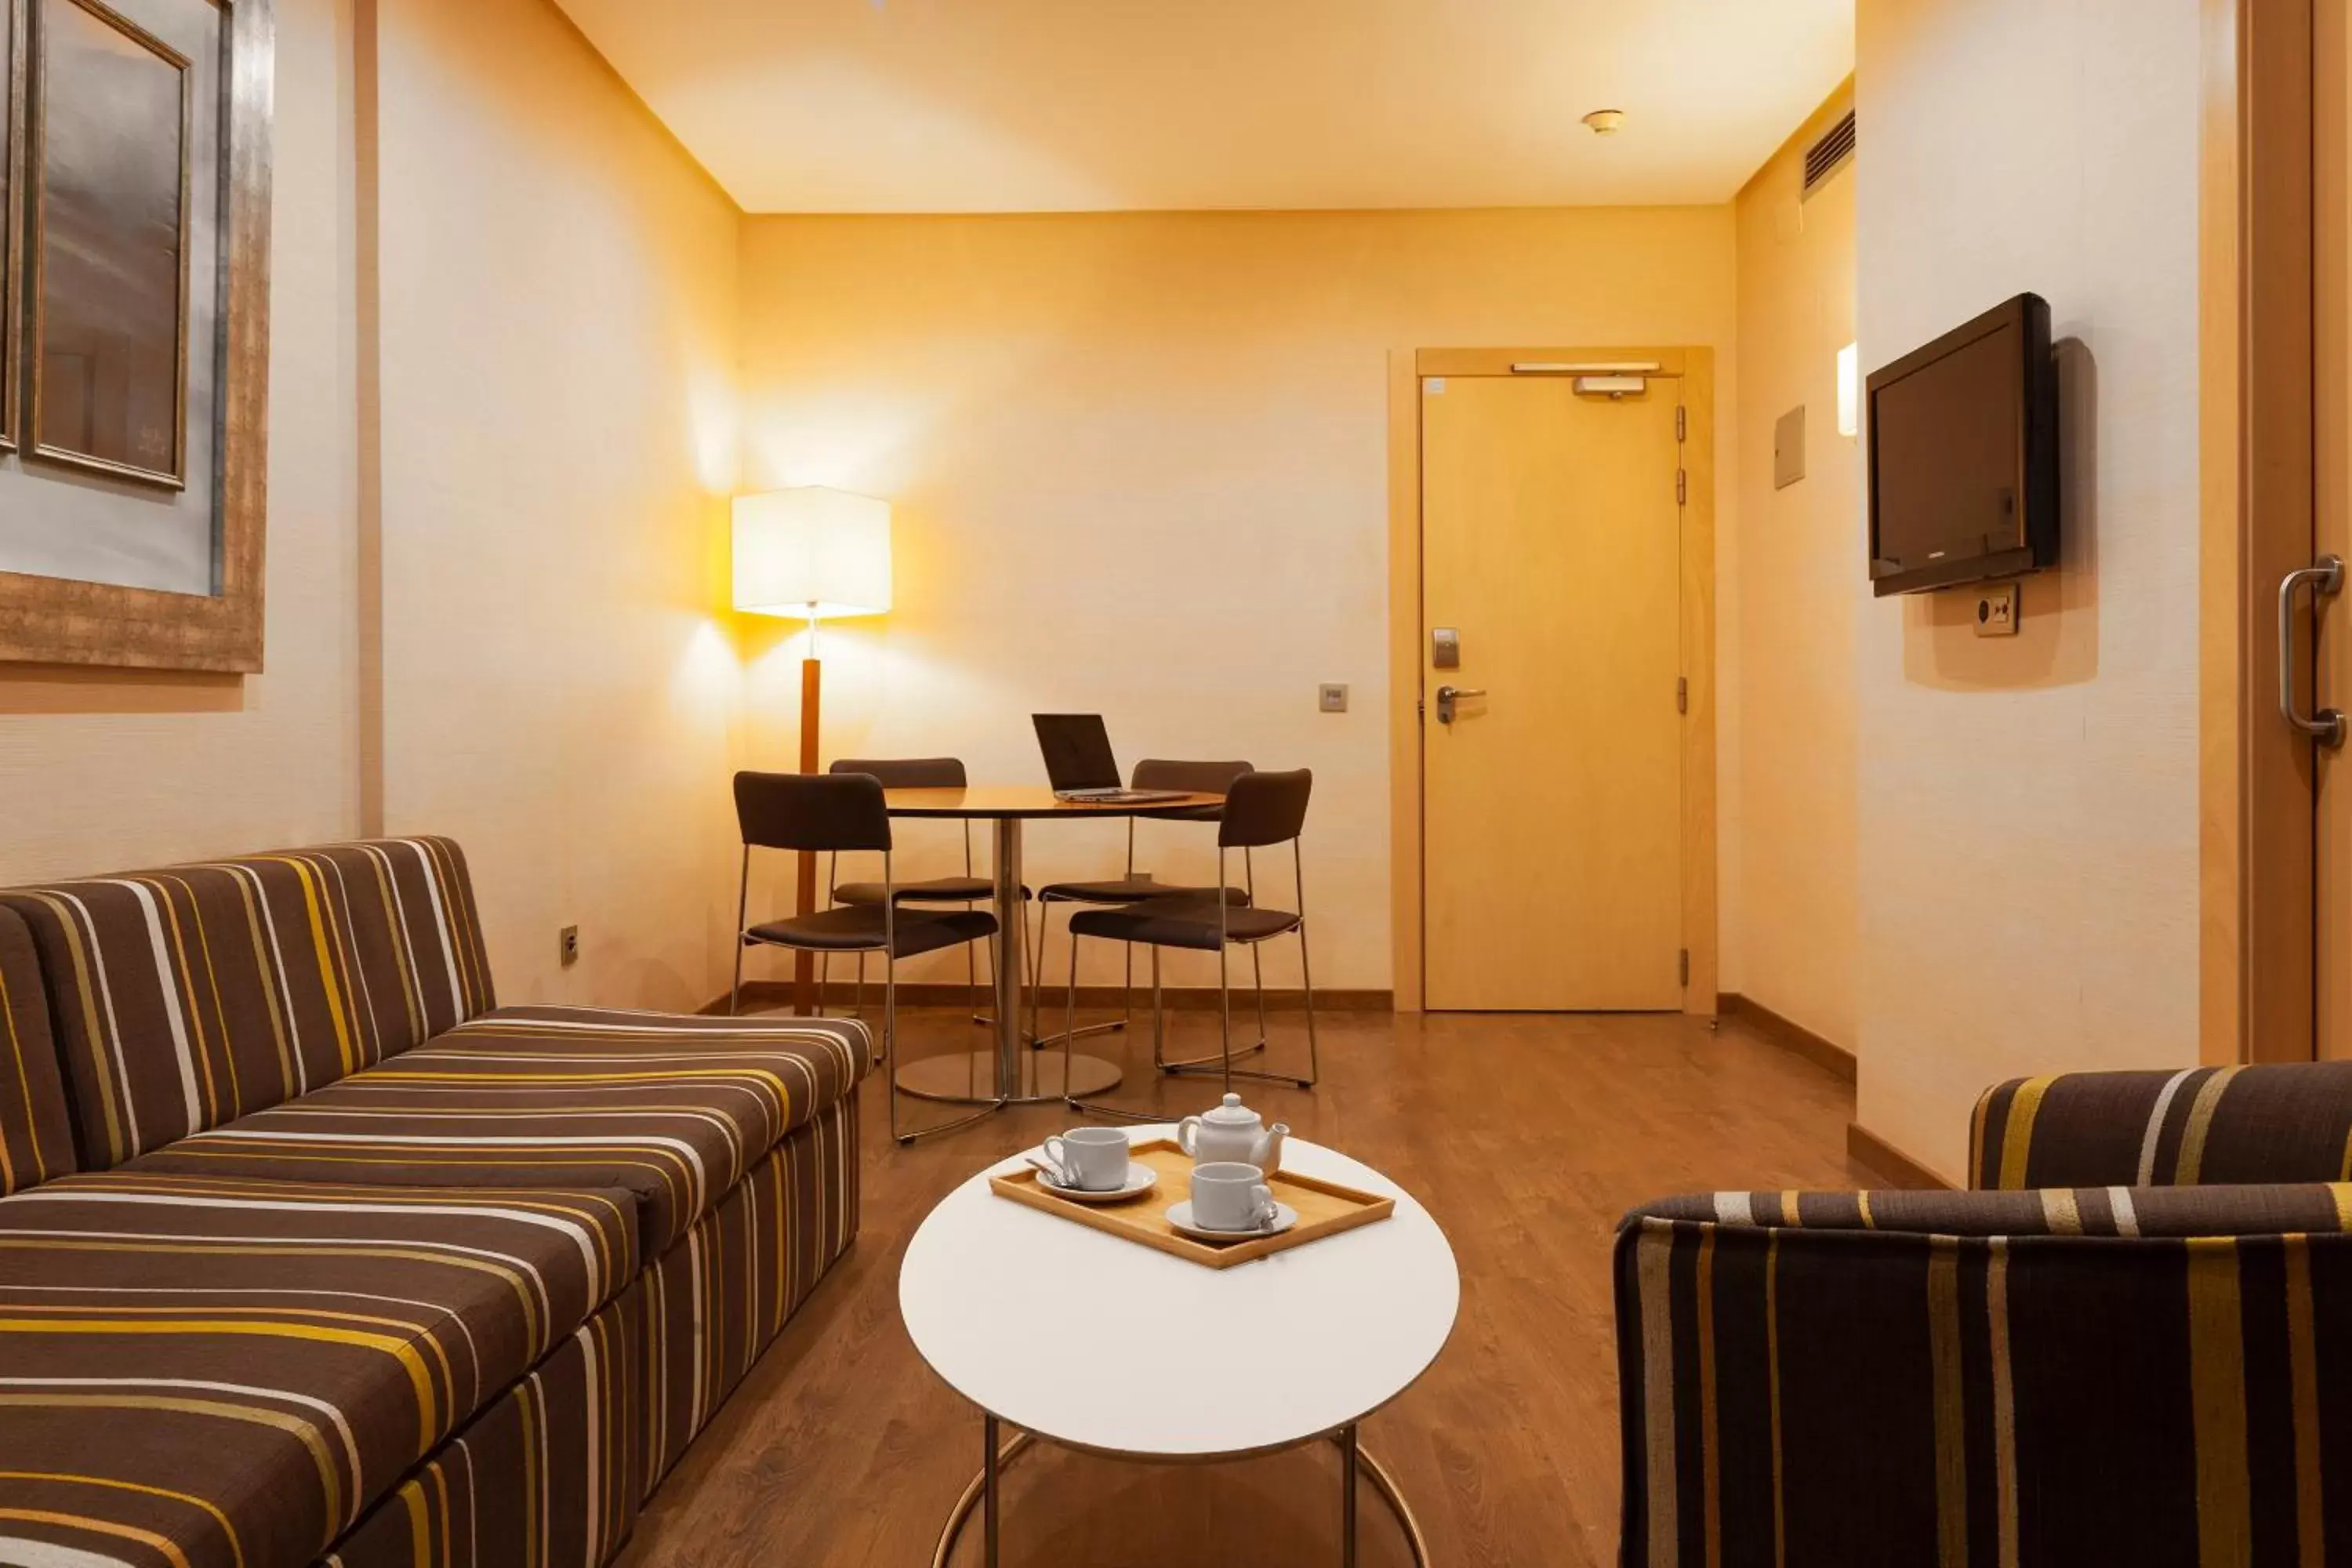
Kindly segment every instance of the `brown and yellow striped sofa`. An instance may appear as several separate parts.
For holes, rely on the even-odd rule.
[[[464,857],[445,838],[370,842],[0,892],[0,1563],[53,1568],[589,1568],[618,1550],[646,1496],[856,1234],[858,1085],[871,1067],[868,1035],[856,1022],[719,1019],[562,1007],[497,1008]]]
[[[1970,1192],[1718,1193],[1645,1205],[1619,1232],[1616,1277],[1624,1467],[1622,1561],[1629,1565],[1798,1568],[1853,1564],[2064,1568],[2091,1564],[2294,1565],[2352,1561],[2352,1063],[2071,1075],[2005,1083],[1982,1097],[1972,1129]]]

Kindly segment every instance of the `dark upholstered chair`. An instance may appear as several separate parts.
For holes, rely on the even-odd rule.
[[[744,850],[739,901],[739,939],[730,1013],[739,1009],[744,950],[761,944],[821,954],[879,952],[884,956],[884,1026],[878,1059],[888,1062],[896,1056],[896,960],[992,938],[999,929],[993,914],[973,910],[932,914],[904,909],[892,873],[892,830],[881,782],[866,773],[810,775],[744,772],[735,775],[734,791]],[[835,854],[845,851],[879,852],[882,867],[881,897],[872,904],[848,904],[753,925],[749,923],[749,876],[753,848]],[[901,1142],[962,1126],[996,1109],[992,1106],[939,1126],[901,1134],[894,1072],[890,1096],[891,1135]]]
[[[1277,773],[1247,772],[1231,781],[1218,822],[1218,888],[1161,894],[1116,907],[1084,910],[1070,918],[1071,960],[1063,1047],[1066,1057],[1075,1024],[1078,941],[1090,937],[1150,948],[1154,1058],[1162,1070],[1214,1072],[1228,1091],[1235,1077],[1313,1088],[1320,1072],[1304,910],[1302,833],[1313,778],[1309,771]],[[1234,944],[1251,946],[1292,932],[1299,937],[1310,1061],[1305,1077],[1236,1068],[1234,1064],[1228,953]],[[1198,1066],[1165,1060],[1160,949],[1171,947],[1217,953],[1222,1051]],[[1244,900],[1227,883],[1228,853],[1287,844],[1293,847],[1297,910],[1286,911]],[[1079,1109],[1140,1121],[1159,1120],[1158,1114],[1072,1100]]]
[[[1124,907],[1161,896],[1212,896],[1216,889],[1160,882],[1136,872],[1138,817],[1128,817],[1126,873],[1116,879],[1049,883],[1039,890],[1038,970],[1042,973],[1052,905],[1061,903],[1092,907]],[[1247,761],[1195,761],[1149,759],[1138,763],[1132,772],[1130,787],[1223,795],[1235,779],[1254,770]],[[1077,1037],[1127,1029],[1131,1019],[1134,982],[1131,949],[1127,959],[1121,1017],[1077,1029]],[[1158,820],[1215,823],[1223,816],[1221,805],[1156,810],[1147,815]],[[1254,893],[1254,868],[1245,851],[1243,886],[1225,889],[1229,898],[1246,904]],[[1253,1050],[1265,1049],[1265,1003],[1261,966],[1254,949],[1260,1038]],[[1032,1037],[1038,1047],[1064,1042],[1038,1032],[1038,991],[1033,991]],[[1164,1064],[1171,1068],[1198,1067],[1215,1058],[1194,1062]]]
[[[865,774],[877,779],[886,790],[969,787],[966,765],[956,757],[920,759],[846,759],[835,761],[828,771],[834,774]],[[907,882],[895,887],[896,899],[901,903],[971,908],[993,900],[993,880],[975,874],[971,821],[961,822],[963,873]],[[839,855],[828,858],[829,902],[866,907],[878,906],[886,897],[883,883],[870,881],[839,882]],[[980,992],[974,944],[966,948],[968,977],[975,1023],[993,1022],[977,1010]],[[857,987],[853,1013],[863,1013],[864,959],[858,959]],[[819,1012],[824,1010],[824,989],[829,979],[829,959],[820,960]],[[1024,901],[1031,896],[1024,887]]]
[[[2352,1542],[2352,1062],[2067,1075],[2003,1083],[1982,1097],[1973,1120],[1970,1192],[1720,1193],[1648,1205],[1627,1216],[1617,1238],[1616,1287],[1624,1466],[1622,1562],[1628,1565],[1922,1563],[2043,1565],[2338,1563]]]

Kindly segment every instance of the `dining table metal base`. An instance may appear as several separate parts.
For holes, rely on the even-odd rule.
[[[950,1568],[962,1532],[977,1511],[982,1517],[985,1568],[1000,1568],[1001,1474],[1004,1468],[1036,1441],[1033,1434],[1019,1430],[1008,1442],[1002,1439],[1003,1424],[997,1417],[983,1414],[983,1463],[955,1504],[942,1528],[935,1548],[932,1568]],[[1369,1480],[1399,1524],[1416,1568],[1427,1568],[1429,1553],[1420,1525],[1386,1468],[1360,1447],[1358,1426],[1351,1424],[1327,1436],[1339,1450],[1341,1477],[1340,1560],[1345,1568],[1357,1568],[1359,1554],[1358,1478]]]
[[[1066,1079],[1063,1053],[1055,1051],[1024,1052],[1015,1092],[1001,1096],[995,1091],[1000,1062],[996,1051],[948,1054],[910,1061],[898,1068],[894,1078],[898,1089],[908,1096],[940,1103],[961,1105],[1025,1105],[1097,1096],[1118,1086],[1124,1075],[1118,1064],[1085,1054],[1071,1055]]]

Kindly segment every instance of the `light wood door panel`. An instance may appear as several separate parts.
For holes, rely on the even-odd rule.
[[[2313,184],[2314,553],[2352,557],[2352,32],[2346,0],[2329,0],[2313,10]],[[2352,753],[2315,750],[2314,1005],[2315,1055],[2324,1059],[2352,1059]],[[2352,595],[2338,593],[2309,618],[2310,599],[2298,601],[2298,643],[2314,651],[2313,663],[2318,691],[2302,684],[2301,704],[2352,709]],[[2252,1059],[2293,1058],[2299,1042],[2250,1041]],[[2274,715],[2260,714],[2257,722],[2279,723]]]
[[[1426,1006],[1443,1010],[1670,1010],[1682,1006],[1682,720],[1675,700],[1682,652],[1676,381],[1653,377],[1646,394],[1616,399],[1579,395],[1569,377],[1431,377],[1423,384],[1423,661]],[[1460,632],[1460,668],[1433,668],[1427,633],[1443,626]],[[1464,701],[1453,725],[1439,722],[1437,689],[1446,683],[1487,693]]]

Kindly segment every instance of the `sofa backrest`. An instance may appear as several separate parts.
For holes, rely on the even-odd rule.
[[[75,1171],[78,1162],[33,939],[25,922],[12,912],[0,908],[0,1197]]]
[[[347,844],[0,892],[0,906],[20,916],[35,940],[84,1168],[107,1168],[194,1133],[305,1093],[417,1045],[495,1005],[466,860],[453,841],[426,837]]]

